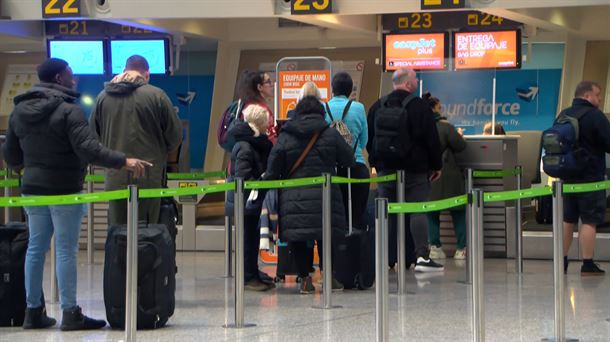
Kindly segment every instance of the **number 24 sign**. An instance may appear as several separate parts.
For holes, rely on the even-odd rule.
[[[42,14],[43,18],[73,17],[77,17],[81,16],[81,0],[42,0]]]

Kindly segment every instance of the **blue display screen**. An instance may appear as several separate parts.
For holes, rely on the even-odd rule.
[[[139,55],[145,58],[149,64],[151,74],[164,74],[167,72],[168,60],[167,62],[166,44],[165,40],[160,39],[158,40],[112,40],[110,48],[111,52],[111,68],[112,74],[119,74],[123,72],[125,68],[125,64],[128,58],[134,55]]]
[[[49,57],[63,59],[69,64],[74,74],[87,75],[102,75],[105,73],[104,54],[104,45],[103,41],[64,41],[56,40],[54,41],[49,41]]]

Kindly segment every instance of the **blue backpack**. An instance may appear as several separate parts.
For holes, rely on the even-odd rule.
[[[579,120],[590,111],[590,107],[582,107],[575,114],[569,115],[563,110],[554,122],[553,126],[543,132],[542,139],[542,145],[545,151],[545,155],[542,159],[544,172],[552,177],[566,179],[577,177],[580,174],[587,168],[587,162],[590,156],[589,151],[579,145],[580,130],[579,127]]]

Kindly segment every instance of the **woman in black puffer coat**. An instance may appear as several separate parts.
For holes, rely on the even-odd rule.
[[[355,163],[352,149],[335,129],[330,129],[324,118],[324,108],[315,96],[307,96],[297,104],[295,117],[283,126],[269,158],[265,179],[279,179],[317,177],[325,173],[336,174],[335,167],[352,167]],[[320,186],[282,189],[279,193],[279,219],[280,239],[288,243],[296,261],[299,274],[305,284],[311,285],[308,260],[312,250],[307,248],[307,241],[322,240],[322,190]],[[332,185],[332,224],[334,240],[344,237],[347,231],[347,226],[341,192],[338,185]],[[290,177],[289,172],[316,132],[320,132],[319,138],[302,163]]]

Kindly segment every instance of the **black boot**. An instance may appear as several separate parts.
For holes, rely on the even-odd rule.
[[[26,308],[23,326],[24,329],[42,329],[54,326],[56,324],[56,320],[47,316],[46,312],[46,308],[43,306],[38,308]]]
[[[106,322],[103,320],[98,320],[90,318],[82,314],[81,308],[77,306],[71,309],[63,310],[62,323],[60,328],[62,331],[81,330],[87,330],[98,329],[102,328],[106,326]]]

